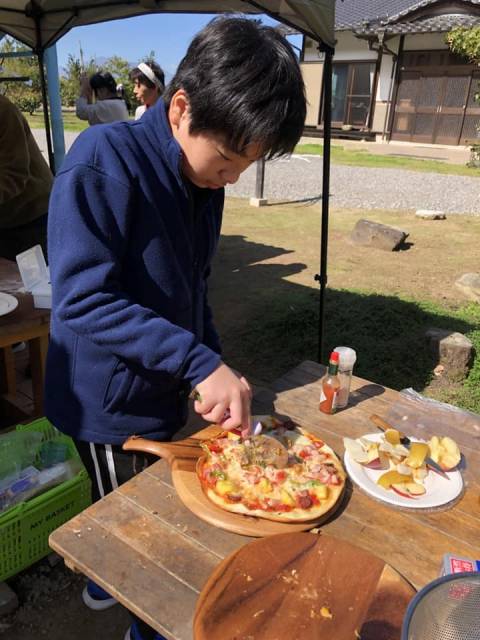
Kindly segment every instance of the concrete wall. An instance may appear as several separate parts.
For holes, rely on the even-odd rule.
[[[301,69],[306,89],[307,105],[307,113],[305,125],[309,126],[317,126],[319,123],[320,105],[322,81],[323,69],[323,62],[311,62],[309,63],[301,63]]]
[[[386,124],[388,125],[385,120],[388,108],[388,102],[380,102],[376,101],[374,109],[374,113],[372,123],[372,132],[374,132],[378,135],[381,135]]]
[[[369,49],[366,41],[358,39],[350,32],[337,32],[336,34],[337,42],[335,46],[334,62],[351,61],[365,61],[370,60],[375,61],[377,58],[377,52]]]
[[[368,45],[366,41],[355,38],[351,32],[344,31],[336,33],[337,42],[335,46],[334,62],[353,60],[376,60],[376,52],[369,50]],[[316,47],[316,43],[308,38],[305,38],[304,62],[320,62],[321,56]]]
[[[445,39],[446,34],[439,33],[435,34],[420,34],[405,36],[404,50],[440,50],[448,48]]]

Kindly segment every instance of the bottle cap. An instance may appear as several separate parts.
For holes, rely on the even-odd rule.
[[[349,347],[340,346],[335,348],[335,352],[337,352],[339,356],[339,363],[342,368],[352,368],[356,361],[356,354],[355,350]]]
[[[333,361],[335,363],[339,363],[339,353],[335,352],[337,351],[332,351],[331,355],[330,356],[329,361]]]

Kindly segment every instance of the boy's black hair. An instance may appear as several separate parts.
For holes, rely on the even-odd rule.
[[[91,76],[89,82],[91,87],[95,92],[100,89],[104,88],[110,91],[111,93],[116,95],[116,83],[112,75],[108,72],[97,72]]]
[[[264,156],[268,159],[292,152],[302,133],[306,114],[305,89],[297,59],[288,41],[275,29],[245,18],[223,16],[214,19],[195,36],[163,96],[167,106],[178,89],[184,89],[189,99],[191,121],[190,128],[191,133],[207,132],[222,136],[228,148],[237,153],[242,153],[248,143],[261,143]]]
[[[134,81],[138,80],[139,83],[144,85],[151,89],[160,89],[136,66],[129,74],[130,79]],[[165,83],[165,76],[163,71],[161,67],[153,60],[149,59],[144,61],[152,70],[154,74],[161,83],[164,89]]]

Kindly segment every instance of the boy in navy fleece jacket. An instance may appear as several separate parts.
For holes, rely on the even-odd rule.
[[[240,174],[257,159],[278,157],[293,150],[301,134],[306,110],[303,84],[297,60],[288,42],[274,29],[243,18],[220,18],[213,21],[195,37],[162,99],[138,121],[93,127],[79,136],[56,177],[50,203],[48,236],[53,299],[51,334],[46,376],[46,413],[54,425],[74,438],[94,485],[94,499],[104,495],[150,462],[121,449],[121,445],[132,433],[159,440],[169,439],[186,421],[188,394],[195,388],[199,393],[194,409],[209,422],[222,422],[226,429],[249,426],[251,391],[247,381],[222,362],[220,346],[207,300],[207,277],[219,237],[225,185],[236,182]],[[84,592],[85,603],[96,609],[113,604],[109,595],[93,590]],[[126,636],[131,639],[158,637],[135,622]]]

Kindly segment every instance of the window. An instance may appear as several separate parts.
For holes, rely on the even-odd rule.
[[[333,63],[332,90],[332,126],[350,125],[357,128],[368,128],[368,121],[370,112],[375,71],[375,62],[350,62],[348,63]]]

